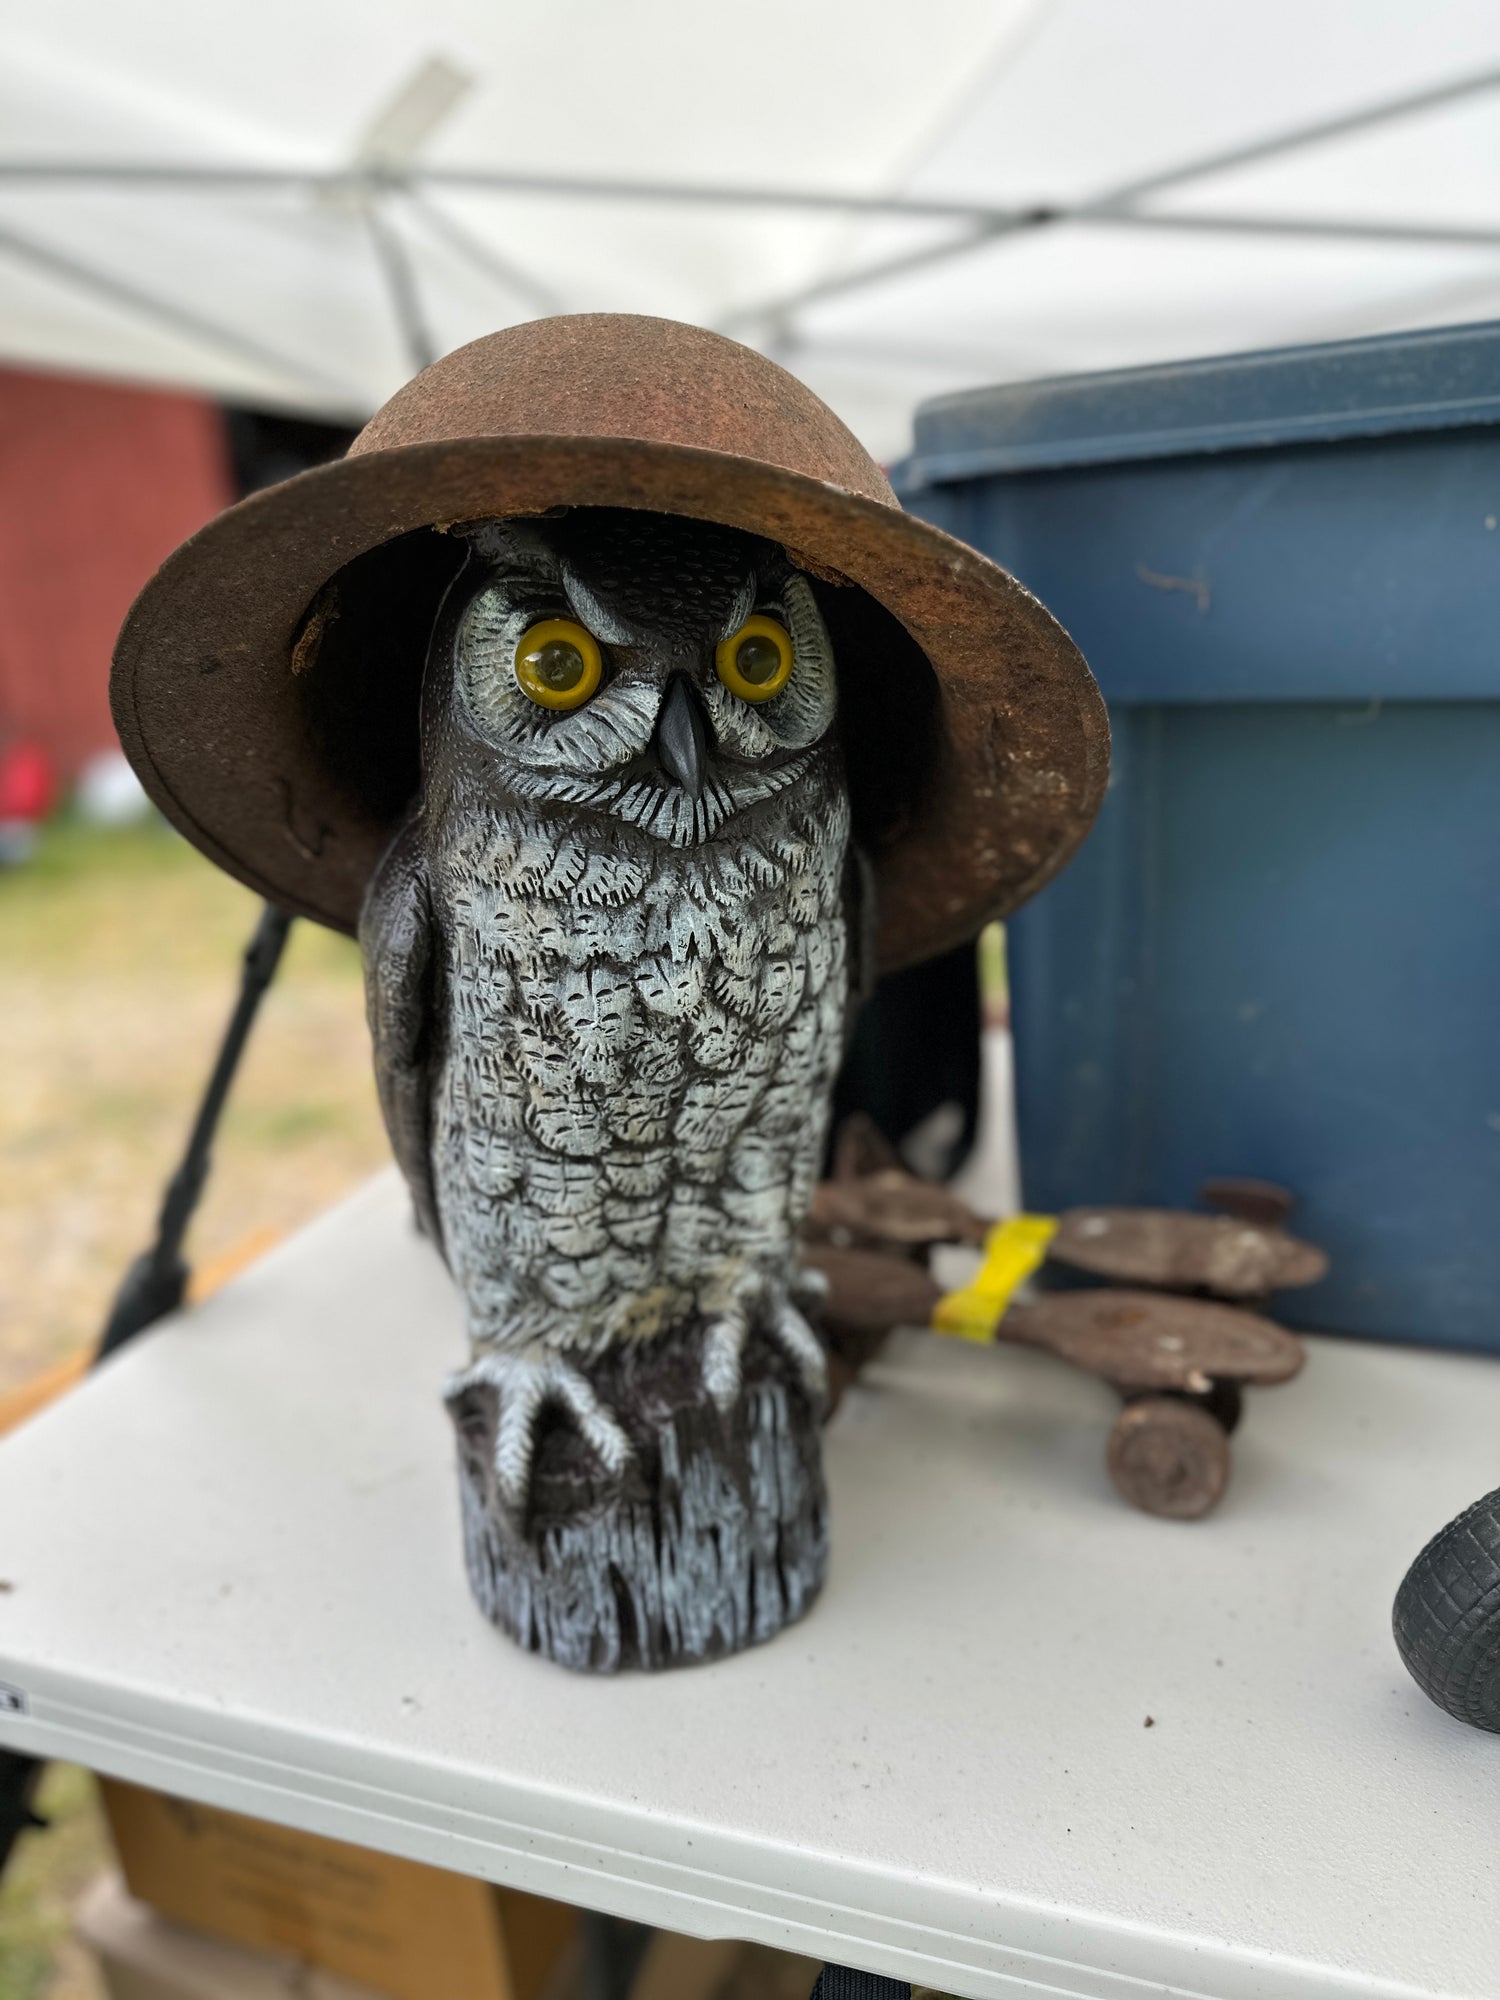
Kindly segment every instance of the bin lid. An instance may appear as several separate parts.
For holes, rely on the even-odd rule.
[[[916,412],[914,454],[892,475],[898,494],[974,477],[1500,423],[1500,321],[1006,384],[933,398]]]

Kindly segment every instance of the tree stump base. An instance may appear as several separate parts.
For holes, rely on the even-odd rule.
[[[466,1389],[448,1403],[456,1427],[466,1561],[473,1594],[486,1616],[525,1648],[575,1670],[658,1669],[722,1657],[772,1637],[811,1607],[825,1577],[828,1553],[828,1508],[821,1461],[820,1417],[780,1356],[758,1340],[746,1350],[744,1390],[728,1417],[702,1391],[699,1333],[605,1355],[585,1371],[630,1438],[634,1457],[623,1482],[605,1484],[579,1434],[560,1416],[545,1421],[537,1442],[529,1520],[518,1525],[498,1499],[493,1467],[499,1396],[484,1384]]]

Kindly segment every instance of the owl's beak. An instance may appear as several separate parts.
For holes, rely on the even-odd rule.
[[[679,674],[673,678],[659,714],[655,737],[656,754],[663,769],[696,800],[701,791],[706,753],[705,723],[698,701],[686,679]]]

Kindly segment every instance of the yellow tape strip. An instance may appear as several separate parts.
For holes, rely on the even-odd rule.
[[[986,1239],[984,1260],[971,1285],[943,1295],[932,1312],[931,1323],[934,1331],[978,1342],[992,1342],[1001,1320],[1017,1289],[1044,1261],[1048,1247],[1059,1226],[1056,1217],[1023,1214],[998,1223]]]

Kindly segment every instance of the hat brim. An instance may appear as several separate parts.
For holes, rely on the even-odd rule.
[[[275,903],[347,933],[355,929],[365,884],[405,801],[361,783],[308,720],[306,690],[292,660],[314,598],[344,566],[417,530],[572,506],[644,509],[716,522],[779,542],[817,576],[830,571],[865,593],[903,627],[936,675],[942,752],[920,810],[873,855],[878,893],[877,962],[886,971],[960,943],[1031,896],[1063,865],[1088,830],[1102,797],[1108,770],[1108,722],[1100,695],[1076,647],[1043,607],[999,566],[914,516],[786,469],[703,449],[644,441],[507,435],[436,441],[368,452],[308,472],[231,507],[178,550],[146,586],[129,614],[116,649],[110,694],[120,740],[151,798],[173,824],[229,873]],[[415,730],[415,706],[396,728]]]

